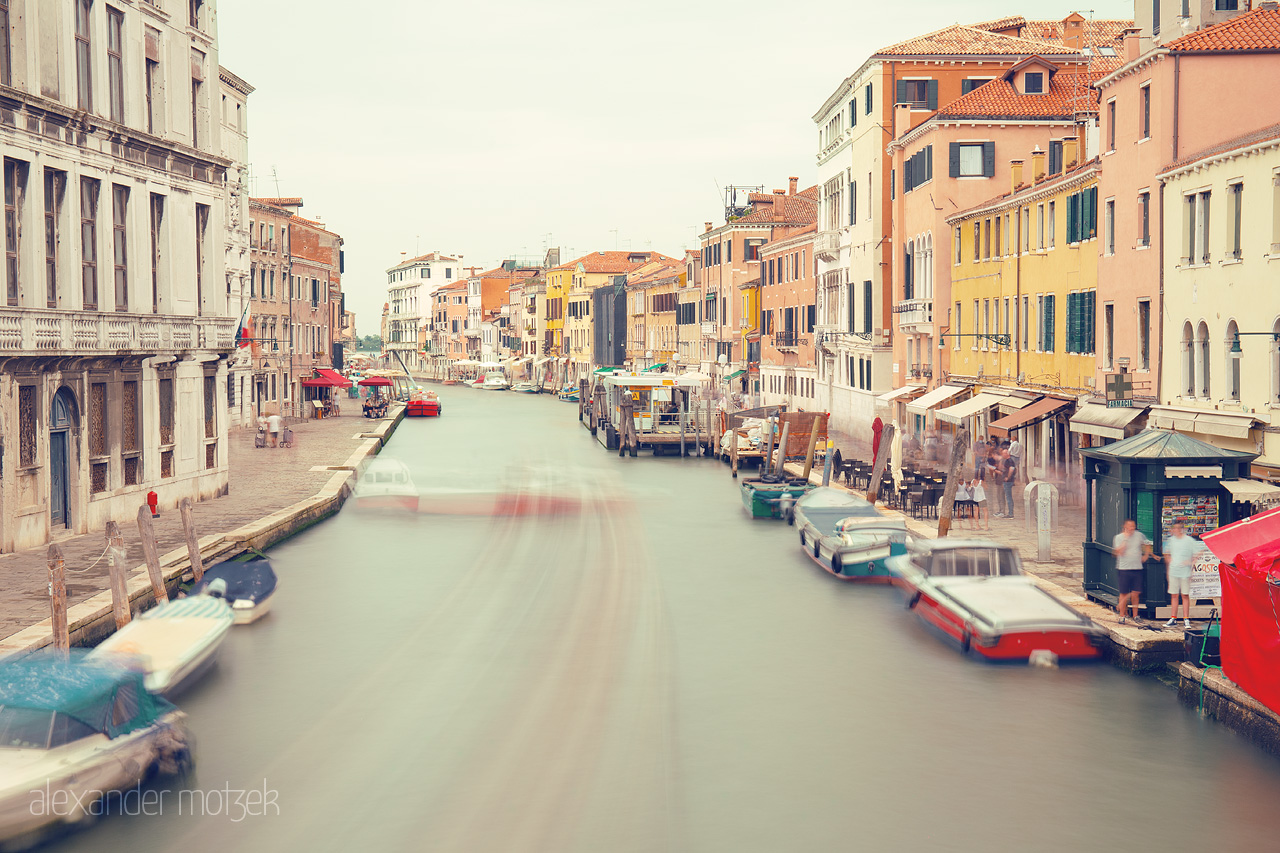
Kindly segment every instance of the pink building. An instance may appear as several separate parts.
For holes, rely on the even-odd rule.
[[[784,402],[794,409],[815,409],[816,375],[814,329],[816,318],[816,267],[814,256],[815,223],[766,244],[761,252],[761,275],[759,283],[761,319],[759,332],[760,350],[760,392],[765,405]]]
[[[1168,165],[1231,138],[1280,122],[1280,99],[1260,95],[1280,88],[1280,11],[1271,4],[1141,53],[1151,32],[1132,29],[1124,39],[1123,66],[1100,80],[1102,174],[1099,186],[1099,219],[1104,233],[1098,267],[1098,307],[1099,351],[1095,387],[1104,388],[1105,375],[1125,367],[1134,374],[1134,398],[1155,402],[1162,382],[1159,354],[1164,344],[1161,292],[1160,240],[1181,232],[1184,223],[1163,221],[1158,174]]]

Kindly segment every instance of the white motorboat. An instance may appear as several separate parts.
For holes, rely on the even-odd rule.
[[[504,391],[509,389],[509,384],[506,378],[500,373],[492,372],[486,374],[481,382],[475,386],[482,390],[499,391]]]
[[[174,695],[193,682],[214,663],[221,645],[234,622],[233,610],[225,599],[226,582],[214,579],[205,593],[174,600],[146,612],[95,647],[89,657],[99,659],[137,659],[145,673],[145,683],[148,690],[166,696]]]
[[[530,382],[520,382],[511,386],[510,390],[514,392],[532,394],[536,394],[541,393],[541,388],[537,384]]]
[[[155,770],[163,774],[183,773],[191,767],[191,750],[184,714],[164,699],[146,690],[143,673],[108,660],[93,660],[79,652],[66,661],[50,654],[39,654],[0,663],[0,850],[26,849],[61,831],[89,821],[97,813],[100,800],[109,793],[133,789]]]
[[[221,580],[226,584],[225,598],[230,603],[235,626],[253,623],[268,613],[277,587],[278,580],[269,560],[259,553],[251,556],[247,555],[220,563],[204,571],[201,581],[193,586],[193,593],[202,593],[214,582]]]
[[[419,503],[419,490],[415,487],[407,467],[400,461],[380,456],[370,461],[352,491],[353,504],[359,509],[401,509],[417,511]]]

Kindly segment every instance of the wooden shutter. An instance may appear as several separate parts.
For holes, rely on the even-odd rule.
[[[915,155],[904,162],[904,192],[909,192],[915,188]]]
[[[857,122],[857,103],[856,99],[851,100],[849,104],[851,126],[856,126]]]
[[[1044,313],[1044,321],[1045,325],[1044,332],[1045,348],[1046,353],[1055,351],[1055,296],[1051,294],[1045,296]]]
[[[1076,193],[1067,198],[1066,223],[1066,242],[1069,244],[1078,242],[1079,197]]]
[[[864,310],[863,327],[863,331],[870,334],[873,330],[872,316],[873,310],[872,300],[873,302],[873,283],[870,281],[864,281],[863,294]]]
[[[960,176],[960,143],[952,141],[949,145],[949,176],[955,178]]]
[[[865,110],[868,115],[871,114],[873,107],[873,88],[871,84],[867,84],[865,88]]]
[[[1049,144],[1049,174],[1053,175],[1059,173],[1063,167],[1062,159],[1063,149],[1062,142],[1058,141],[1051,141]]]
[[[902,80],[897,81],[896,103],[899,104],[907,103],[909,99],[908,88],[908,81]]]
[[[847,296],[847,331],[853,332],[856,328],[855,323],[855,308],[856,302],[851,291],[846,286]]]
[[[909,247],[903,246],[903,273],[904,291],[903,296],[904,300],[908,300],[912,298],[912,261]]]
[[[994,141],[983,142],[983,160],[984,176],[993,178],[995,169]]]
[[[926,84],[927,96],[927,108],[932,111],[937,110],[938,106],[938,81],[934,79],[929,79]]]

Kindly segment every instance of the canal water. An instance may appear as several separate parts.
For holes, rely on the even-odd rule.
[[[582,498],[582,511],[527,518],[372,515],[352,507],[272,550],[281,583],[273,613],[259,624],[235,629],[211,677],[180,698],[197,738],[197,770],[166,788],[161,815],[108,817],[51,849],[107,851],[163,850],[698,851],[957,850],[1274,850],[1280,827],[1280,763],[1179,704],[1171,688],[1099,664],[1054,670],[989,666],[965,659],[916,624],[894,590],[837,583],[801,554],[793,527],[747,520],[726,467],[709,459],[616,458],[575,423],[576,407],[550,398],[442,387],[443,418],[404,421],[383,453],[406,463],[419,487],[493,487]]]

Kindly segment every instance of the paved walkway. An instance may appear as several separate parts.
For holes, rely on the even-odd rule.
[[[229,436],[230,489],[228,495],[195,504],[193,514],[197,537],[232,530],[317,494],[334,473],[325,467],[341,465],[360,447],[356,434],[374,429],[382,422],[364,419],[353,406],[353,413],[327,419],[307,421],[292,425],[296,437],[292,448],[254,448],[254,430],[234,429]],[[47,545],[28,550],[0,555],[0,586],[6,591],[0,602],[0,639],[49,617]],[[104,530],[57,539],[66,561],[68,608],[109,588],[107,559],[95,563],[105,548]],[[185,546],[179,511],[168,509],[154,523],[159,554]],[[129,553],[129,569],[144,562],[135,516],[118,520]]]

